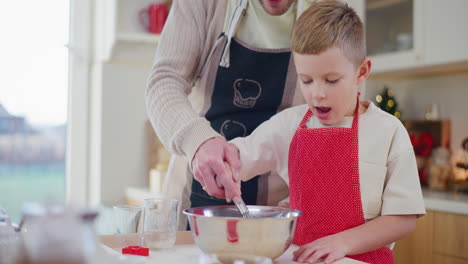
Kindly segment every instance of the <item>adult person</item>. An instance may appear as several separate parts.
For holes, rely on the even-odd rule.
[[[234,176],[238,175],[240,163],[233,147],[226,140],[249,135],[257,126],[281,110],[305,102],[297,87],[297,78],[290,50],[292,28],[298,15],[314,1],[292,0],[241,0],[235,1],[195,0],[189,1],[175,0],[160,39],[146,90],[146,102],[149,117],[160,140],[173,155],[163,186],[164,196],[180,200],[181,205],[179,210],[191,207],[226,204],[226,193],[231,191],[230,198],[239,194],[235,186],[230,186],[218,181],[217,175],[226,176],[229,172],[224,162],[234,169]],[[288,196],[287,186],[279,176],[260,176],[241,184],[242,197],[246,204],[261,204],[276,205]],[[181,217],[178,229],[186,229],[186,218]]]

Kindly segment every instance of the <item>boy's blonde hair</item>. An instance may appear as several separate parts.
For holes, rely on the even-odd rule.
[[[331,0],[325,0],[323,1],[318,1],[311,5],[300,17],[296,23],[293,31],[292,44],[292,50],[297,53],[302,54],[312,54],[317,55],[329,48],[337,46],[342,50],[345,55],[355,66],[359,66],[366,57],[366,44],[362,22],[354,10],[345,3],[341,1]]]

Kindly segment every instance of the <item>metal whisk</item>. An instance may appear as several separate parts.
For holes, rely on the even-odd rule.
[[[250,219],[254,218],[254,217],[250,215],[248,208],[245,204],[243,200],[240,197],[240,202],[234,202],[241,214],[242,214],[243,218]]]

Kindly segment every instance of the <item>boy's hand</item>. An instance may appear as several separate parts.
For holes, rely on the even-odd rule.
[[[324,258],[324,263],[329,264],[346,256],[348,250],[346,244],[339,234],[334,234],[336,235],[332,235],[318,239],[308,244],[301,246],[297,251],[293,252],[293,260],[302,263],[315,263],[318,259]]]
[[[233,144],[229,143],[222,137],[215,137],[204,142],[197,150],[192,161],[192,166],[194,177],[204,188],[207,193],[211,196],[223,199],[226,198],[226,192],[229,192],[230,198],[236,196],[240,196],[240,188],[238,191],[235,184],[230,184],[240,182],[239,174],[240,170],[240,162],[238,149]],[[224,163],[225,161],[230,165],[227,168]],[[233,174],[229,169],[230,166],[232,168]],[[228,177],[231,181],[227,181]]]

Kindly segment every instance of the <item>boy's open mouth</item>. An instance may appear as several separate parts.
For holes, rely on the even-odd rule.
[[[329,112],[331,109],[330,107],[315,107],[318,113],[324,114]]]

